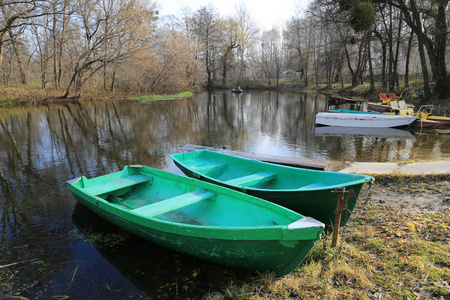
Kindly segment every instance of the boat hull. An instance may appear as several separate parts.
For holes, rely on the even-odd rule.
[[[384,113],[390,112],[392,108],[389,104],[377,103],[372,102],[368,102],[368,110],[371,111],[377,112]],[[413,108],[414,106],[410,104],[406,104],[407,108]]]
[[[425,128],[434,129],[438,127],[440,123],[438,121],[428,120],[428,118],[424,120],[416,120],[411,126],[415,128]]]
[[[337,204],[337,195],[333,192],[336,188],[345,187],[347,191],[353,190],[356,197],[348,201],[347,210],[342,213],[341,226],[345,225],[350,217],[364,183],[370,182],[374,178],[364,175],[339,173],[301,169],[265,163],[207,150],[169,155],[176,165],[188,176],[236,190],[280,205],[316,219],[328,226],[333,226]],[[267,172],[276,174],[276,179],[254,185],[240,186],[232,183],[237,181],[231,178],[259,172]],[[209,163],[216,166],[208,169],[204,168]],[[203,171],[197,169],[198,165],[203,165]]]
[[[368,110],[369,110],[382,113],[387,112],[389,112],[391,108],[389,105],[387,105],[379,103],[375,103],[369,102],[368,105]]]
[[[127,207],[107,201],[107,196],[103,195],[99,197],[89,193],[78,183],[68,183],[68,187],[72,192],[76,200],[101,217],[113,224],[145,239],[174,250],[216,263],[236,267],[260,271],[274,271],[278,275],[284,275],[292,271],[307,255],[322,232],[324,225],[321,223],[265,201],[213,185],[173,174],[167,175],[156,172],[144,167],[146,172],[150,172],[155,177],[153,185],[160,181],[161,175],[164,180],[173,180],[177,182],[171,187],[179,186],[186,192],[186,186],[194,185],[195,190],[199,188],[215,193],[215,198],[209,202],[185,208],[177,209],[177,215],[172,212],[154,217],[146,217]],[[237,207],[247,210],[248,218],[260,218],[265,215],[275,218],[274,222],[258,226],[245,226],[238,223],[246,218],[239,216],[233,216],[233,210]],[[122,197],[130,196],[130,201],[138,202],[137,197],[146,198],[141,196],[146,188],[138,185],[135,192],[128,187]],[[227,210],[216,208],[214,203],[220,206],[225,200],[234,205]],[[196,217],[196,222],[181,220],[190,212]],[[217,224],[211,223],[211,216],[216,209]],[[239,199],[243,197],[245,206],[241,206]],[[164,188],[155,194],[167,192]],[[303,220],[301,225],[296,225],[299,220]]]
[[[360,113],[333,113],[321,112],[316,115],[316,124],[329,126],[350,127],[380,128],[388,128],[406,126],[410,124],[418,118],[414,116],[392,115],[379,114],[373,113],[374,114]]]
[[[435,128],[445,128],[450,127],[450,118],[448,117],[436,116],[430,115],[426,118],[429,120],[434,121],[438,121],[439,123],[437,127]]]

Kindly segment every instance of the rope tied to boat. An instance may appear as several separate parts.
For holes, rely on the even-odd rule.
[[[340,205],[337,205],[335,210],[334,213],[336,215],[341,215],[344,211],[348,213],[352,214],[352,211],[348,209],[348,204],[350,200],[352,200],[356,199],[356,196],[353,190],[346,191],[344,186],[344,188],[338,188],[332,191],[334,193],[338,194],[338,201],[341,201]]]
[[[367,190],[366,191],[366,197],[363,203],[363,205],[366,205],[371,203],[372,199],[372,188],[375,181],[375,179],[373,178],[371,178],[368,183],[369,183],[369,186]]]

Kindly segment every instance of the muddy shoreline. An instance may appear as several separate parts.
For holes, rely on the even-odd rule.
[[[436,212],[450,209],[450,175],[399,176],[389,175],[375,176],[375,182],[371,188],[371,195],[370,204],[380,206],[390,206],[400,211],[421,211]],[[360,205],[364,205],[368,191],[367,185],[362,191],[360,197]]]

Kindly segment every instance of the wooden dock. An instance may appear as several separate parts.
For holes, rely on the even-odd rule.
[[[349,98],[341,97],[331,96],[330,95],[329,102],[338,103],[356,102],[363,102],[360,100]]]
[[[187,152],[205,149],[242,157],[249,159],[259,160],[265,162],[293,167],[310,169],[317,170],[325,170],[328,165],[328,162],[310,159],[287,157],[278,156],[247,153],[218,148],[197,145],[187,144],[179,147],[181,152]]]

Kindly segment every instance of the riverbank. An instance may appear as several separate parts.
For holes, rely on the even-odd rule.
[[[362,191],[356,210],[347,226],[341,230],[339,246],[335,248],[331,248],[331,234],[326,234],[315,246],[305,261],[289,275],[277,279],[271,274],[256,274],[247,280],[238,282],[231,278],[228,284],[224,286],[222,293],[210,293],[204,299],[214,300],[225,299],[430,299],[450,299],[450,174],[441,175],[402,176],[390,175],[375,175],[376,181],[369,194],[367,188]]]
[[[311,84],[306,87],[300,82],[298,78],[281,78],[278,87],[276,81],[260,80],[244,80],[240,84],[244,91],[257,90],[261,90],[298,93],[302,92],[313,93],[321,93],[333,97],[344,97],[362,101],[378,101],[380,92],[388,93],[393,92],[407,100],[407,102],[418,106],[426,104],[434,104],[433,114],[438,115],[450,115],[450,101],[439,100],[435,99],[423,99],[422,95],[423,91],[423,86],[421,82],[414,82],[410,84],[408,88],[398,88],[393,91],[382,90],[380,86],[376,86],[374,90],[370,90],[370,86],[367,84],[360,85],[353,87],[349,84],[334,83],[329,87],[323,84]],[[133,99],[138,100],[153,98],[162,99],[178,99],[177,95],[144,95],[122,91],[88,90],[84,91],[81,97],[74,97],[62,98],[65,90],[46,89],[39,88],[37,85],[29,84],[6,87],[0,87],[0,107],[36,105],[46,105],[97,100]],[[235,85],[233,84],[223,85],[217,84],[215,89],[230,91]],[[190,93],[196,91],[187,91]]]
[[[77,103],[89,101],[118,100],[148,101],[163,100],[174,100],[192,97],[193,92],[189,91],[176,94],[154,95],[138,95],[117,91],[113,92],[107,91],[90,91],[85,93],[80,97],[71,97],[63,98],[64,91],[49,89],[48,91],[28,85],[21,85],[14,87],[4,87],[0,88],[0,107],[28,106],[33,105],[47,105],[71,103]]]

